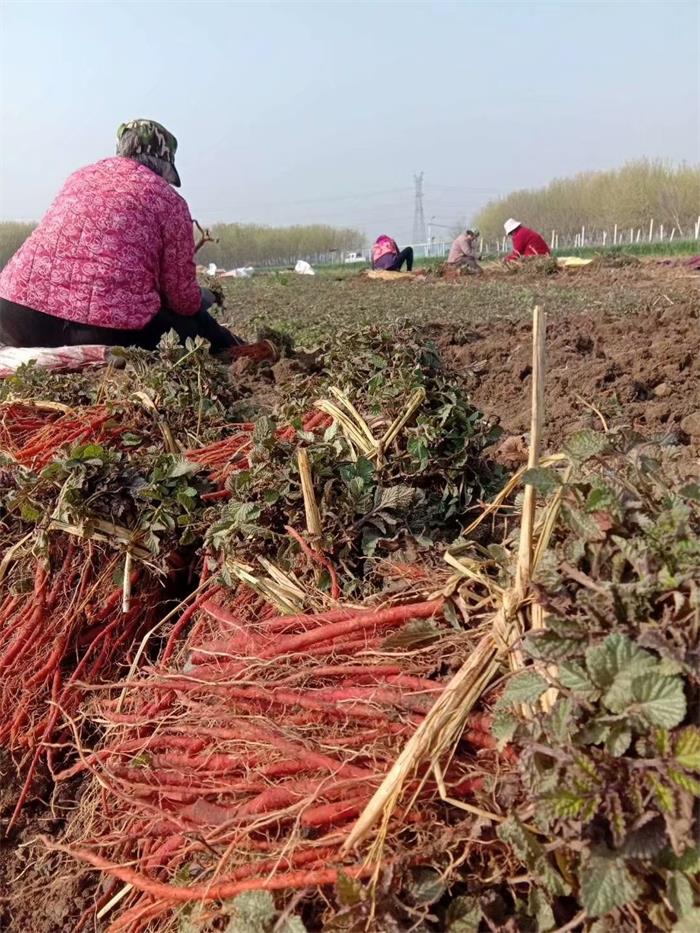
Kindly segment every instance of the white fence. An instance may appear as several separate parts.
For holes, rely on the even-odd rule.
[[[583,224],[578,233],[561,233],[554,228],[549,235],[550,249],[557,250],[569,248],[622,246],[640,243],[671,243],[675,240],[700,240],[700,216],[690,229],[682,228],[676,224],[657,223],[652,219],[640,226],[627,227],[623,228],[615,223],[611,229],[587,229]],[[482,239],[481,248],[483,253],[504,253],[510,251],[509,239],[505,236],[499,239]]]

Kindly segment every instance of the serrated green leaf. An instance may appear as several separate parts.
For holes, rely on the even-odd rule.
[[[240,894],[227,903],[225,909],[230,915],[230,920],[223,933],[265,933],[266,929],[275,918],[277,913],[273,897],[269,891],[255,890]]]
[[[595,431],[586,429],[576,432],[569,437],[564,447],[565,451],[571,458],[577,462],[582,463],[603,452],[609,446],[609,441],[606,435]]]
[[[700,781],[694,778],[686,772],[671,768],[669,768],[667,772],[669,779],[678,786],[683,789],[696,796],[700,796]]]
[[[677,917],[680,919],[688,915],[694,906],[694,893],[693,888],[688,878],[682,872],[675,872],[669,876],[667,883],[667,892],[670,903]]]
[[[654,667],[657,662],[653,655],[636,645],[624,634],[617,633],[609,635],[602,644],[590,647],[586,652],[586,665],[588,672],[595,684],[604,689],[610,688],[619,674],[623,672],[628,676],[641,673]]]
[[[412,487],[404,485],[398,485],[393,487],[377,488],[375,495],[375,509],[379,511],[386,509],[390,509],[396,511],[403,511],[411,506],[416,497],[416,492]]]
[[[651,672],[642,674],[632,679],[631,688],[634,713],[648,724],[670,728],[677,726],[685,717],[687,708],[682,679],[675,677],[662,677],[655,673]]]
[[[558,671],[558,678],[561,685],[572,692],[576,696],[582,699],[593,701],[600,695],[600,690],[595,686],[582,665],[574,661],[569,661],[560,663]]]
[[[621,907],[633,900],[639,893],[639,886],[630,873],[622,859],[604,851],[597,850],[582,867],[580,873],[580,892],[581,902],[589,917],[594,918],[604,916],[616,908]]]
[[[677,763],[688,770],[695,771],[700,771],[700,729],[693,726],[688,726],[680,731],[675,737],[674,742],[674,757]]]
[[[572,508],[566,504],[561,504],[560,509],[561,520],[574,532],[575,536],[574,542],[570,542],[573,549],[570,560],[575,563],[585,552],[585,543],[589,541],[596,541],[601,539],[601,534],[599,526],[591,516],[581,511]]]
[[[584,507],[587,512],[594,512],[609,509],[616,504],[616,498],[612,492],[607,486],[600,485],[592,488],[587,497]]]
[[[559,873],[551,864],[542,846],[532,833],[524,827],[522,823],[515,816],[511,816],[508,820],[500,825],[497,831],[500,838],[511,846],[518,857],[533,874],[547,889],[553,896],[560,896],[568,892],[568,887]]]
[[[584,808],[587,802],[587,798],[581,794],[564,787],[556,790],[542,798],[542,800],[548,810],[556,816],[563,819],[574,819],[580,815]]]
[[[650,774],[648,779],[650,783],[658,806],[662,813],[669,815],[673,814],[675,810],[675,800],[673,791],[659,780],[654,774]]]
[[[502,749],[507,743],[511,741],[519,725],[519,720],[513,715],[505,710],[500,709],[495,712],[492,723],[491,730],[492,734],[499,741],[499,749]]]
[[[498,707],[508,707],[519,704],[535,702],[548,688],[548,684],[540,675],[533,671],[529,670],[517,674],[510,679],[502,696],[498,703]]]

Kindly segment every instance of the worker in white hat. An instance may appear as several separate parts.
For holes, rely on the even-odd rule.
[[[543,237],[535,231],[521,224],[521,222],[513,218],[509,218],[504,224],[505,234],[512,237],[512,252],[504,258],[506,262],[511,262],[534,256],[549,255],[550,249]]]

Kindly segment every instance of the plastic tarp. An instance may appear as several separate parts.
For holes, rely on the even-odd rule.
[[[55,348],[24,348],[0,347],[0,378],[6,378],[14,374],[19,367],[33,361],[37,367],[53,372],[74,371],[90,367],[106,365],[110,347],[103,345],[83,345],[81,346],[67,346]]]

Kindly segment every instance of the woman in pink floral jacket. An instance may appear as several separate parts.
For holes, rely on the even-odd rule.
[[[199,335],[209,340],[215,353],[241,342],[208,313],[215,296],[197,285],[192,222],[186,202],[173,188],[181,183],[173,161],[178,141],[155,121],[138,120],[119,126],[117,155],[81,169],[70,176],[44,218],[0,273],[0,344],[19,347],[101,344],[155,349],[162,335],[173,328],[182,340]]]

